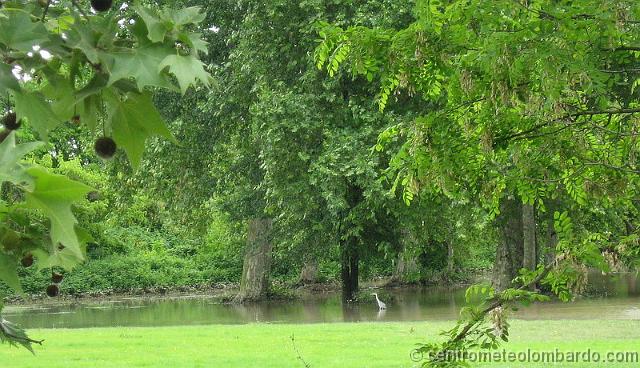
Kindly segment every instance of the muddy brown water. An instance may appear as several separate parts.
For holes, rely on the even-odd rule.
[[[5,318],[17,323],[26,328],[75,328],[129,326],[157,326],[223,324],[241,324],[254,322],[273,323],[329,323],[361,321],[389,321],[452,320],[458,317],[460,309],[464,304],[464,288],[367,289],[363,292],[378,292],[389,307],[384,311],[379,311],[373,300],[344,308],[341,303],[339,294],[334,292],[311,294],[300,300],[281,302],[267,302],[250,305],[240,305],[222,304],[215,299],[202,296],[167,299],[151,298],[125,298],[100,302],[95,301],[60,304],[38,304],[6,307],[3,314]],[[571,303],[551,302],[536,304],[514,312],[514,318],[547,320],[552,319],[607,319],[640,320],[640,280],[637,274],[623,274],[612,276],[589,275],[588,297],[581,297]]]

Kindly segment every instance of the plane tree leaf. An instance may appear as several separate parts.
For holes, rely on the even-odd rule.
[[[71,210],[72,203],[84,199],[86,195],[92,188],[82,183],[70,179],[65,176],[51,173],[40,167],[34,167],[27,170],[28,174],[35,178],[35,186],[33,190],[25,193],[26,203],[29,207],[40,210],[50,219],[50,234],[53,246],[58,247],[61,245],[80,260],[84,258],[75,229],[77,221]]]
[[[211,82],[211,76],[204,68],[204,64],[198,59],[192,55],[187,56],[177,55],[169,55],[160,63],[159,67],[160,71],[166,68],[176,77],[182,93],[184,94],[191,85],[195,86],[198,81],[202,82],[205,86],[209,86]]]
[[[197,24],[201,22],[205,19],[205,15],[201,11],[200,7],[189,7],[181,9],[173,10],[158,11],[148,8],[140,6],[134,6],[133,8],[143,20],[147,28],[147,36],[149,40],[155,43],[164,41],[168,34],[172,32],[176,33],[181,31],[184,26],[191,24]]]
[[[123,101],[117,101],[110,118],[110,122],[113,133],[113,137],[118,146],[123,148],[133,166],[138,167],[143,156],[145,142],[148,137],[155,136],[159,136],[176,141],[167,127],[159,113],[153,104],[150,94],[146,93],[138,94],[132,93]]]
[[[29,124],[37,131],[41,138],[46,140],[48,133],[62,123],[63,119],[60,119],[53,111],[50,104],[46,102],[44,97],[41,93],[35,92],[14,92],[15,109],[18,119],[27,118]]]
[[[31,352],[35,354],[32,347],[32,344],[42,344],[43,340],[34,340],[29,338],[24,330],[16,325],[0,317],[0,341],[6,341],[13,345],[20,344]]]
[[[197,24],[201,22],[205,19],[205,14],[201,11],[200,7],[188,7],[172,11],[167,13],[172,22],[176,26],[181,26],[189,24]]]
[[[4,44],[7,48],[27,52],[32,51],[33,46],[49,41],[48,32],[42,22],[32,22],[31,17],[26,12],[12,12],[11,16],[0,19],[0,44]]]
[[[16,145],[15,140],[15,133],[11,132],[0,144],[0,182],[10,182],[27,188],[31,186],[33,183],[32,177],[25,172],[25,165],[21,161],[24,156],[38,147],[42,145],[42,142],[33,142]]]
[[[171,89],[175,88],[169,80],[166,74],[158,69],[158,65],[173,51],[170,47],[159,43],[157,44],[147,43],[135,49],[118,52],[113,54],[113,63],[111,67],[111,72],[109,80],[109,85],[121,79],[128,79],[133,77],[139,90],[143,90],[145,86],[161,87]]]
[[[49,134],[64,122],[69,120],[94,133],[99,122],[105,127],[103,134],[110,135],[125,152],[134,166],[139,166],[147,137],[159,136],[175,141],[145,89],[150,87],[184,91],[198,80],[208,83],[208,76],[198,59],[199,53],[206,53],[206,44],[191,27],[205,18],[197,8],[154,10],[155,5],[137,5],[117,11],[90,13],[86,2],[54,1],[0,1],[0,107],[13,110],[24,127],[19,130],[20,139],[46,141]],[[44,143],[38,142],[16,144],[16,134],[6,130],[13,127],[8,120],[0,134],[0,182],[12,195],[0,199],[0,277],[11,289],[20,290],[16,264],[27,253],[36,258],[39,268],[62,267],[69,270],[84,260],[87,233],[80,228],[71,206],[84,198],[91,188],[65,176],[53,174],[53,169],[36,166],[30,160],[49,162],[43,149],[31,158],[29,154]],[[7,321],[0,319],[0,342],[22,345],[32,351],[31,343],[40,343],[28,338],[21,329]],[[177,59],[178,64],[171,70],[167,57],[176,54],[192,54],[187,60]],[[80,131],[77,137],[69,138],[67,144],[86,143],[75,139],[88,136]],[[197,77],[189,80],[186,68],[193,68]],[[172,72],[179,83],[175,83]]]
[[[182,42],[186,44],[194,50],[200,52],[207,54],[208,51],[207,42],[202,39],[202,33],[190,33],[182,32],[178,35],[178,39]]]
[[[169,29],[169,25],[167,21],[161,19],[160,15],[157,11],[141,6],[134,6],[133,8],[140,16],[143,20],[147,28],[148,32],[148,36],[149,40],[155,43],[163,41]]]
[[[4,94],[8,90],[20,91],[20,86],[17,79],[14,76],[12,72],[12,68],[10,65],[0,62],[0,93]]]
[[[0,251],[0,280],[4,282],[9,286],[15,290],[22,292],[22,288],[19,280],[17,274],[17,259],[13,256]]]

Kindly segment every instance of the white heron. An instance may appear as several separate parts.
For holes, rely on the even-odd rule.
[[[380,310],[386,310],[386,304],[379,299],[377,293],[373,293],[372,295],[374,295],[376,299],[379,309]]]

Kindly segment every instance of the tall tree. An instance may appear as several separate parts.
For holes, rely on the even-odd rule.
[[[546,0],[520,2],[506,1],[479,2],[430,0],[416,2],[414,23],[400,30],[353,27],[344,29],[327,23],[319,32],[323,40],[316,53],[318,64],[334,75],[345,61],[352,73],[381,82],[379,108],[385,109],[397,93],[404,91],[416,102],[418,117],[407,121],[382,139],[403,139],[405,143],[391,164],[411,196],[424,188],[453,197],[478,197],[494,217],[501,214],[505,202],[510,210],[520,207],[512,198],[518,198],[523,203],[536,203],[539,210],[545,211],[545,203],[558,197],[569,198],[564,204],[576,217],[589,212],[590,208],[631,207],[631,201],[639,194],[638,137],[640,107],[637,100],[640,5],[634,1],[591,0],[577,3]],[[423,352],[467,349],[480,339],[486,347],[497,346],[499,337],[506,339],[506,325],[483,331],[486,314],[515,301],[544,299],[538,294],[526,290],[540,281],[567,301],[580,276],[573,271],[578,263],[606,269],[603,254],[604,247],[626,254],[629,243],[596,231],[576,231],[571,216],[558,207],[554,214],[554,227],[559,237],[554,262],[531,271],[521,271],[517,287],[498,292],[490,288],[471,289],[486,292],[486,300],[449,332],[451,339],[442,344],[425,344]],[[424,365],[451,366],[436,354]],[[523,220],[521,214],[507,218],[508,227],[520,227],[514,222]],[[532,256],[532,235],[527,233],[527,255]],[[532,221],[529,207],[526,212],[527,230]],[[508,258],[509,248],[498,253]],[[523,239],[518,235],[513,242],[519,245]]]
[[[399,26],[407,23],[409,13],[394,2],[367,2],[355,7],[351,4],[328,5],[321,1],[300,3],[281,1],[267,3],[247,1],[238,4],[237,12],[243,15],[241,21],[233,23],[234,31],[228,33],[229,55],[216,72],[220,81],[200,103],[201,114],[210,120],[197,135],[220,137],[216,132],[224,132],[224,138],[211,145],[198,145],[197,149],[212,159],[210,174],[216,189],[216,203],[246,223],[259,219],[272,218],[273,224],[271,237],[275,252],[282,249],[300,254],[300,259],[308,258],[308,254],[326,255],[326,247],[338,247],[342,256],[346,299],[353,299],[357,290],[359,260],[362,249],[376,246],[374,234],[379,234],[375,225],[388,217],[386,204],[388,200],[378,179],[382,164],[371,158],[370,149],[376,142],[377,134],[393,120],[371,111],[374,90],[365,83],[353,83],[348,76],[335,83],[325,83],[321,74],[311,68],[313,61],[309,51],[315,47],[313,21],[324,15],[346,24],[367,23]]]

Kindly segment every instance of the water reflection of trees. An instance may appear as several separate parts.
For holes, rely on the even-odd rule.
[[[380,313],[375,303],[342,305],[338,294],[326,294],[309,297],[302,300],[240,305],[221,304],[210,298],[170,299],[155,299],[127,298],[110,302],[81,301],[75,304],[44,304],[26,307],[20,306],[9,306],[5,312],[14,321],[28,328],[67,328],[129,326],[160,326],[202,324],[232,324],[258,322],[283,322],[288,323],[428,320],[455,319],[464,303],[464,289],[403,289],[387,290],[394,298],[386,299],[389,309]],[[516,313],[521,318],[533,319],[576,318],[597,318],[604,315],[614,318],[637,319],[640,290],[637,274],[629,273],[615,276],[589,275],[593,287],[602,291],[599,295],[606,298],[580,298],[574,303],[546,303],[522,309]]]
[[[343,318],[344,322],[357,322],[361,321],[360,308],[358,304],[352,303],[343,303],[342,308]]]

